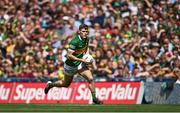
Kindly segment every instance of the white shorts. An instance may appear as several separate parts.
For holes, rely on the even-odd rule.
[[[84,66],[84,64],[82,63],[78,66],[76,67],[70,66],[65,63],[64,64],[64,73],[67,75],[72,76],[76,74],[78,70],[82,69]]]

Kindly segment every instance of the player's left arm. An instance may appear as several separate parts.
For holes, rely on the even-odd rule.
[[[72,54],[76,51],[69,49],[68,48],[67,55],[66,54],[67,58],[73,60],[82,62],[87,63],[86,60],[79,58],[78,58]]]

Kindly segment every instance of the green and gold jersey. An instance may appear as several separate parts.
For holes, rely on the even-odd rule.
[[[84,53],[85,53],[88,47],[89,39],[88,38],[84,39],[81,39],[79,35],[75,35],[75,37],[70,41],[69,45],[69,49],[74,51],[73,54],[75,56],[78,58],[82,58]],[[79,65],[81,62],[73,60],[67,58],[67,60],[65,62],[67,65],[75,67]]]

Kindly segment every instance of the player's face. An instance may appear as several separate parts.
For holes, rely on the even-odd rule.
[[[87,38],[87,37],[89,33],[88,29],[81,29],[79,32],[80,36],[83,38]]]

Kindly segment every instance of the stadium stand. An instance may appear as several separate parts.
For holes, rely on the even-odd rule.
[[[160,81],[167,78],[176,78],[175,71],[174,69],[180,69],[180,41],[179,37],[180,33],[180,27],[179,18],[180,12],[178,0],[143,0],[141,1],[135,0],[59,0],[1,0],[0,5],[0,81],[15,82],[37,82],[51,80],[55,80],[54,72],[63,71],[63,62],[66,58],[65,57],[66,51],[68,47],[67,43],[76,32],[80,24],[84,23],[90,26],[90,52],[93,56],[96,62],[92,70],[95,76],[95,81],[126,81],[130,80],[135,81]],[[74,81],[81,81],[81,78],[76,77]]]

